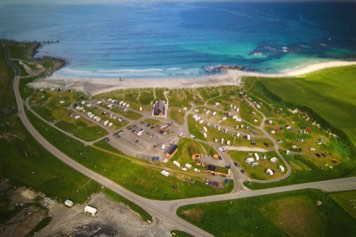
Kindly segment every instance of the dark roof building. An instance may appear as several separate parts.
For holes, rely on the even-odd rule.
[[[167,150],[166,154],[166,158],[167,158],[169,159],[173,157],[174,155],[178,150],[178,146],[176,144],[172,144]]]
[[[216,166],[209,164],[207,168],[206,167],[206,171],[211,173],[215,175],[219,175],[224,177],[228,177],[226,176],[230,175],[230,169],[228,168]]]
[[[213,165],[209,164],[207,168],[208,171],[210,171],[214,172],[216,169],[217,168]]]
[[[155,116],[164,117],[166,112],[166,107],[164,102],[160,100],[158,100],[154,106],[153,109],[153,116]]]

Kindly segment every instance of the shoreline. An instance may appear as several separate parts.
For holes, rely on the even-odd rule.
[[[171,78],[159,79],[155,78],[125,79],[121,80],[117,79],[99,78],[64,78],[51,76],[44,78],[38,79],[29,85],[36,89],[61,88],[82,91],[89,95],[90,97],[99,94],[121,89],[148,88],[166,88],[170,89],[179,88],[192,88],[229,85],[240,86],[242,77],[295,77],[328,68],[356,65],[356,61],[328,61],[304,66],[279,73],[268,74],[264,73],[252,72],[237,70],[225,70],[225,73],[218,75],[209,75],[192,78]]]

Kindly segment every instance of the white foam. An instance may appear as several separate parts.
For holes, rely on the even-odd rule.
[[[192,77],[201,75],[202,71],[200,68],[191,68],[183,69],[178,67],[164,68],[153,68],[139,69],[135,68],[127,69],[114,69],[92,70],[88,70],[76,69],[69,67],[65,67],[55,72],[53,76],[56,77],[67,78],[71,78],[75,77],[80,78],[121,78],[119,77],[126,78],[156,78],[173,77],[188,76],[192,76]]]

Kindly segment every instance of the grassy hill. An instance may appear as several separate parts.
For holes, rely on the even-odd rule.
[[[100,187],[95,181],[89,183],[90,179],[69,167],[57,159],[40,145],[27,131],[16,114],[17,112],[15,97],[13,93],[12,80],[14,74],[11,68],[7,64],[5,58],[5,48],[0,46],[0,145],[0,180],[9,179],[14,186],[25,186],[30,187],[60,201],[69,198],[75,202],[84,202],[91,193],[98,191]],[[12,43],[8,43],[11,52],[15,51],[19,53],[21,45]],[[5,210],[1,209],[7,207],[0,199],[0,212]],[[32,45],[25,45],[29,47]]]
[[[343,132],[355,147],[356,143],[356,121],[355,117],[356,113],[356,66],[346,66],[348,67],[331,68],[308,74],[299,78],[278,78],[258,80],[254,85],[254,89],[258,88],[267,91],[287,103],[295,106],[307,108],[313,112],[313,116],[320,117],[322,120],[335,129]]]
[[[355,222],[351,215],[352,213],[348,207],[344,208],[339,204],[350,203],[353,192],[327,194],[317,190],[301,190],[297,191],[262,196],[201,204],[190,205],[181,207],[177,210],[177,214],[184,219],[217,236],[225,237],[238,236],[300,236],[338,236],[341,232],[343,236],[355,236],[356,231]],[[334,195],[337,195],[338,199],[334,200]]]

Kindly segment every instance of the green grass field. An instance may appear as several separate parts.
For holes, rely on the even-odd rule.
[[[62,92],[52,91],[50,92],[42,92],[33,94],[29,99],[29,103],[34,111],[47,121],[54,122],[57,127],[72,134],[77,137],[86,141],[92,141],[104,136],[107,134],[107,131],[102,128],[83,116],[79,120],[75,120],[74,116],[78,115],[67,109],[70,104],[83,95],[79,93]]]
[[[203,204],[191,205],[182,207],[177,210],[177,214],[186,220],[200,227],[216,236],[302,236],[341,236],[355,236],[356,232],[356,221],[335,202],[329,195],[317,190],[303,190],[243,199]]]
[[[217,151],[211,147],[205,144],[192,140],[188,138],[181,138],[178,144],[179,148],[180,148],[176,154],[172,159],[181,162],[191,163],[192,161],[191,155],[189,149],[190,146],[192,146],[196,149],[199,154],[203,154],[203,156],[210,154],[212,156],[217,153]]]
[[[0,47],[0,115],[0,180],[8,179],[13,186],[25,186],[41,192],[48,196],[61,202],[66,199],[70,199],[77,203],[84,203],[90,195],[101,190],[100,185],[64,164],[48,152],[40,145],[36,142],[23,126],[16,114],[17,109],[15,105],[15,99],[13,94],[12,81],[13,73],[10,67],[7,66],[4,59],[4,49]],[[138,206],[115,194],[109,190],[105,190],[106,195],[116,201],[122,202],[127,205],[135,211],[145,220],[152,220],[152,218],[148,213]],[[6,199],[1,192],[0,199],[1,223],[12,217],[16,212],[7,213],[7,207],[10,200]],[[36,78],[31,78],[21,82],[21,92],[25,92],[28,97],[34,91],[25,86],[29,82]],[[37,231],[49,222],[51,218],[45,218],[33,231]],[[26,55],[27,49],[24,53],[18,52],[16,43],[12,48],[11,52],[17,52],[18,57],[21,55]],[[102,145],[101,142],[107,144],[103,141],[96,143],[96,145]],[[66,137],[60,137],[66,141]]]
[[[226,141],[230,140],[233,145],[234,141],[234,138],[230,131],[226,134],[222,132],[222,128],[220,131],[212,127],[208,127],[206,124],[208,121],[205,120],[204,123],[201,124],[193,119],[192,115],[188,115],[188,126],[190,134],[194,135],[196,138],[204,141],[208,141],[213,142],[215,138],[219,138],[219,143],[221,138],[224,138],[224,141],[226,145]],[[207,132],[207,138],[204,137],[203,133],[203,127],[207,127],[208,131]]]
[[[159,123],[161,121],[159,121],[155,119],[146,119],[145,118],[144,123],[147,123],[151,125],[155,125]]]
[[[142,115],[130,109],[127,109],[126,112],[124,107],[116,106],[116,105],[110,110],[117,114],[121,115],[129,119],[134,120],[140,119],[142,116]],[[97,107],[106,108],[106,106],[105,106],[99,106]]]
[[[125,120],[124,120],[120,122],[119,120],[115,120],[110,118],[110,113],[102,114],[103,111],[100,106],[93,106],[89,108],[86,108],[86,112],[91,112],[96,115],[100,116],[101,120],[102,119],[100,123],[103,124],[106,120],[113,123],[111,129],[116,130],[121,128],[126,125],[127,125],[128,122]]]
[[[356,220],[356,191],[350,191],[348,192],[339,192],[331,194],[330,196],[347,212]]]
[[[200,99],[199,95],[195,89],[190,89],[187,88],[183,89],[173,89],[169,90],[168,99],[169,97],[169,104],[174,107],[177,107],[181,109],[185,107],[189,108],[191,104],[195,104],[195,105],[203,103],[201,97]]]
[[[169,107],[168,113],[169,113],[168,115],[170,119],[171,119],[179,124],[184,124],[184,114],[185,114],[183,110],[177,107]]]
[[[73,123],[66,122],[64,121],[60,121],[55,124],[58,127],[68,132],[71,132],[73,135],[86,141],[92,141],[104,136],[108,134],[105,130],[98,126],[93,125],[92,123],[88,123],[88,122],[82,119],[82,120],[73,121]]]
[[[144,197],[155,199],[174,199],[225,193],[230,191],[231,187],[215,189],[204,184],[203,180],[195,180],[195,183],[191,180],[179,179],[172,176],[166,177],[160,174],[161,168],[144,161],[118,154],[108,153],[83,144],[63,134],[57,130],[45,124],[32,114],[28,112],[28,117],[36,128],[45,138],[59,149],[76,161],[101,174],[107,177],[128,189]],[[172,188],[173,186],[179,189]]]
[[[240,105],[240,113],[242,118],[246,121],[253,124],[259,125],[262,119],[261,115],[256,112],[246,101],[243,101]],[[254,120],[258,120],[258,123],[254,122]],[[255,115],[253,113],[254,111]]]
[[[154,103],[153,99],[154,101],[153,89],[149,88],[150,89],[141,89],[140,92],[139,100],[140,104],[144,106],[148,106]]]
[[[25,69],[20,63],[19,61],[14,61],[15,65],[16,64],[20,71],[20,76],[27,76],[28,74]]]
[[[103,139],[93,144],[96,147],[103,149],[107,151],[112,152],[119,154],[124,155],[123,153],[112,146],[105,141],[105,139]]]
[[[150,89],[141,89],[143,90],[137,89],[120,89],[122,90],[117,90],[105,93],[104,93],[94,96],[94,99],[103,99],[101,98],[107,99],[109,98],[116,99],[119,101],[123,101],[130,104],[130,109],[132,109],[139,112],[139,108],[142,107],[145,111],[149,110],[151,106],[149,102],[150,99],[152,98],[150,94]],[[133,116],[133,119],[137,119],[136,116],[141,114],[131,114],[127,116]]]
[[[254,183],[245,182],[246,187],[253,189],[258,189],[269,188],[287,185],[301,183],[324,180],[343,177],[347,177],[356,175],[356,162],[349,159],[344,161],[335,168],[331,169],[328,167],[317,167],[310,161],[298,155],[294,156],[288,156],[282,151],[283,156],[292,167],[292,171],[291,175],[287,178],[277,182],[263,184],[261,183]]]
[[[12,82],[13,72],[6,64],[4,57],[4,48],[0,46],[0,110],[2,114],[0,117],[0,154],[0,179],[8,178],[13,185],[30,187],[42,192],[51,197],[62,201],[69,198],[75,202],[84,202],[91,193],[98,191],[98,185],[94,182],[89,182],[88,178],[73,170],[57,159],[36,142],[23,126],[16,114],[17,109],[15,105],[15,99],[13,93]]]
[[[247,187],[254,189],[257,188],[265,188],[291,184],[322,180],[355,175],[356,161],[353,157],[355,153],[354,145],[350,141],[355,134],[355,126],[353,115],[356,111],[355,86],[355,79],[356,66],[345,67],[328,69],[312,73],[300,78],[272,78],[274,79],[248,78],[245,79],[245,86],[248,96],[263,102],[264,106],[269,108],[272,114],[273,125],[266,125],[267,131],[278,129],[279,127],[289,124],[293,126],[295,132],[285,130],[272,135],[276,140],[280,138],[284,141],[280,145],[280,149],[291,149],[292,145],[297,144],[300,149],[302,149],[302,154],[294,157],[285,156],[292,168],[292,172],[291,176],[284,180],[274,183],[266,184],[246,183]],[[299,107],[310,116],[320,122],[323,129],[318,129],[312,125],[312,121],[308,121],[301,116],[293,114],[287,110],[296,108],[294,107]],[[336,133],[342,138],[337,139],[329,137],[326,130],[331,127],[336,129]],[[310,147],[315,147],[318,152],[328,152],[328,156],[321,159],[316,156],[315,152],[310,151]],[[312,127],[310,134],[298,134],[297,131],[304,127]],[[325,143],[321,145],[317,145],[318,138],[323,138]],[[298,142],[297,139],[303,139],[303,142]],[[347,139],[345,134],[349,135]]]
[[[308,74],[306,76],[299,78],[287,78],[265,79],[258,82],[269,92],[278,97],[287,103],[308,108],[318,115],[321,119],[325,121],[333,127],[344,132],[355,146],[356,144],[356,125],[355,121],[356,107],[356,66],[345,67],[326,69]]]
[[[249,155],[248,152],[230,151],[228,151],[228,153],[233,160],[237,162],[240,166],[242,168],[246,171],[246,175],[249,177],[253,179],[264,180],[271,180],[275,179],[284,175],[284,172],[279,171],[279,166],[282,165],[286,170],[286,167],[282,160],[279,158],[275,152],[259,153],[260,160],[254,162],[258,162],[258,166],[253,167],[244,161],[248,158],[253,157],[254,159],[254,155]],[[273,170],[276,172],[272,176],[265,173],[265,170],[269,168]],[[275,163],[272,163],[269,159],[273,157],[275,157],[279,160]],[[262,159],[262,154],[266,154],[266,160]]]

